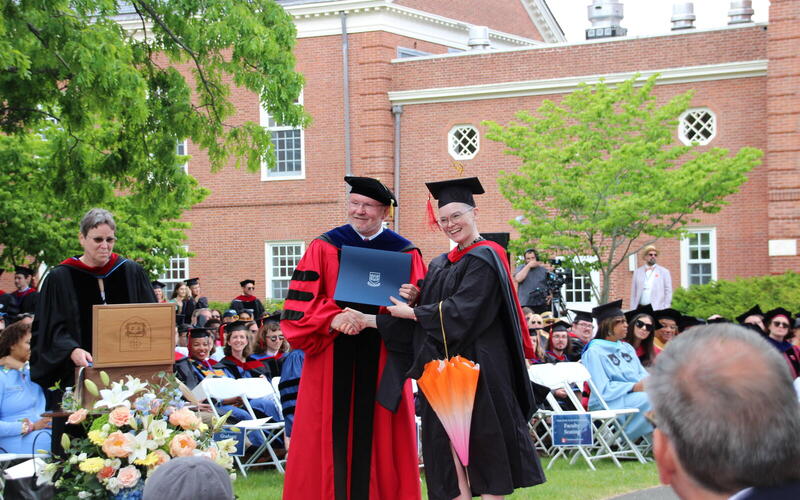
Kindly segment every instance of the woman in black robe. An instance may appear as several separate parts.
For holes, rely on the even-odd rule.
[[[441,327],[445,329],[450,357],[458,354],[480,364],[480,372],[471,423],[468,466],[464,469],[455,457],[448,437],[438,417],[421,392],[422,444],[429,498],[435,500],[480,496],[487,498],[511,494],[515,488],[533,486],[546,480],[526,426],[535,408],[524,356],[532,350],[524,318],[512,286],[506,253],[500,246],[481,237],[476,226],[477,211],[472,195],[484,192],[476,177],[427,184],[433,196],[439,200],[439,226],[458,247],[432,260],[424,281],[419,305],[412,307],[393,299],[396,305],[389,307],[393,317],[381,315],[374,319],[390,351],[389,359],[392,366],[385,371],[379,398],[382,404],[392,398],[386,396],[399,365],[408,368],[404,376],[419,378],[427,361],[445,358]]]

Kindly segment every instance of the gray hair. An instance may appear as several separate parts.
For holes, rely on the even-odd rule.
[[[683,467],[692,478],[703,487],[714,492],[729,494],[747,487],[770,487],[800,479],[800,406],[786,362],[778,351],[756,333],[740,326],[729,324],[717,324],[693,328],[672,340],[657,358],[646,384],[646,389],[655,411],[658,428],[670,440]]]
[[[104,224],[108,225],[112,231],[116,231],[116,226],[112,213],[106,210],[99,208],[92,208],[84,215],[80,223],[80,231],[83,236],[87,236],[90,230]]]

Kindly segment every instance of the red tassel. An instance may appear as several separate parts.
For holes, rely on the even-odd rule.
[[[427,219],[426,221],[428,226],[431,231],[436,231],[441,229],[439,225],[431,203],[431,196],[429,193],[427,203]]]

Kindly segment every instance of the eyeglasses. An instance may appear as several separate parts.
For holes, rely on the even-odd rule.
[[[272,341],[280,340],[284,340],[284,336],[267,336],[267,340],[268,339]]]
[[[656,256],[659,254],[655,253],[648,253],[647,256]]]
[[[619,318],[616,318],[613,322],[613,324],[627,323],[627,320],[623,317]]]
[[[543,325],[544,323],[543,321],[539,320],[534,320],[529,322],[532,324],[538,324]]]
[[[256,288],[253,286],[249,286],[245,287],[245,290],[253,290]]]
[[[648,323],[646,323],[640,320],[636,320],[634,325],[638,328],[647,329],[645,330],[652,331],[653,329],[653,325]]]
[[[790,325],[787,323],[777,321],[773,321],[770,323],[774,326],[781,328],[789,328]]]
[[[442,217],[437,220],[441,226],[446,226],[450,223],[457,224],[465,214],[473,210],[476,207],[472,207],[464,212],[457,212],[448,217]]]
[[[358,209],[362,208],[366,210],[372,210],[377,209],[377,208],[382,206],[382,205],[370,203],[366,203],[353,201],[351,200],[349,203],[350,207],[354,209]]]
[[[118,239],[115,237],[109,237],[105,238],[101,237],[94,237],[90,239],[96,243],[96,244],[100,244],[104,242],[104,241],[108,244],[113,244]]]
[[[676,325],[666,325],[662,323],[660,323],[660,329],[675,330],[677,331],[678,330],[678,326]]]

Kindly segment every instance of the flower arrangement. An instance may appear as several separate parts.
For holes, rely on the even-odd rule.
[[[233,466],[232,454],[237,443],[231,439],[213,442],[213,435],[222,428],[228,415],[215,420],[212,427],[203,423],[198,414],[187,407],[174,376],[160,373],[158,384],[144,382],[130,376],[125,379],[109,384],[108,375],[101,371],[101,379],[105,388],[98,390],[97,385],[89,379],[85,381],[86,390],[99,397],[91,410],[81,407],[70,390],[65,391],[61,409],[70,413],[66,423],[81,426],[85,432],[85,436],[63,434],[61,444],[65,451],[65,457],[51,457],[40,472],[39,481],[54,484],[61,497],[71,499],[106,498],[140,499],[146,478],[160,465],[175,457],[200,455],[209,458],[230,471]]]

